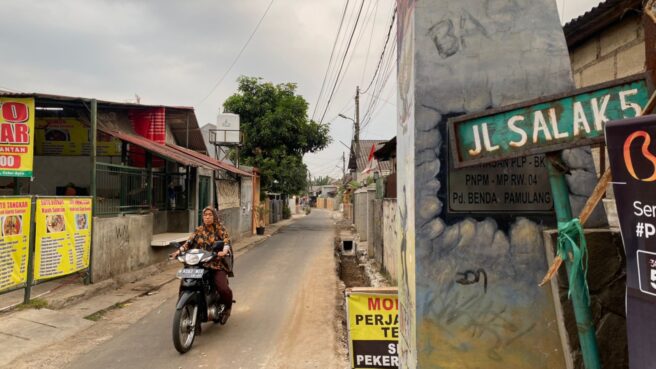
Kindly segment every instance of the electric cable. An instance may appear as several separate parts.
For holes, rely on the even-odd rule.
[[[248,45],[252,39],[259,28],[262,22],[268,13],[272,5],[275,0],[271,0],[265,11],[262,15],[249,37],[229,67],[216,83],[210,91],[197,105],[199,105],[205,101],[216,89],[220,85],[237,62]]]

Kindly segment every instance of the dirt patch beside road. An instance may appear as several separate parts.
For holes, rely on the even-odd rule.
[[[345,368],[350,368],[349,356],[347,317],[345,297],[345,292],[346,288],[357,287],[368,287],[369,284],[364,272],[364,268],[361,267],[357,256],[353,255],[343,255],[341,252],[341,246],[340,233],[344,231],[353,231],[351,222],[348,220],[338,220],[336,223],[334,248],[335,252],[334,257],[336,265],[336,274],[339,278],[337,282],[338,284],[336,300],[335,319],[335,324],[336,336],[338,344],[338,354],[342,362],[346,362]]]

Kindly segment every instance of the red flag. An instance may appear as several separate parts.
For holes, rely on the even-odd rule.
[[[368,162],[371,162],[373,157],[374,157],[375,150],[375,146],[377,145],[373,144],[370,151],[368,159]]]

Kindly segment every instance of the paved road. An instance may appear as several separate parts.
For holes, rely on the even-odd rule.
[[[141,368],[234,368],[270,368],[275,356],[280,357],[281,341],[288,340],[285,328],[294,322],[293,311],[298,312],[298,299],[304,298],[299,290],[318,268],[332,272],[331,267],[321,266],[332,249],[333,235],[333,222],[326,211],[314,211],[310,216],[300,219],[263,243],[237,258],[235,271],[236,276],[230,281],[236,300],[230,320],[225,326],[203,323],[203,334],[197,338],[191,351],[182,356],[174,349],[171,338],[171,326],[175,303],[177,285],[169,285],[159,293],[166,293],[166,301],[129,328],[85,354],[75,359],[69,368]]]

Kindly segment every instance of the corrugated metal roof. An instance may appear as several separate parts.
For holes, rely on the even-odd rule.
[[[187,166],[200,167],[211,169],[218,169],[209,164],[197,159],[194,157],[180,152],[165,145],[157,143],[146,138],[118,131],[100,129],[104,132],[123,141],[139,146],[159,156],[179,163]]]
[[[359,155],[354,159],[354,142],[352,142],[352,148],[348,166],[349,169],[357,170],[359,172],[363,170],[367,167],[369,155],[373,146],[375,146],[374,151],[381,148],[388,140],[359,140]],[[379,170],[383,171],[387,170],[392,171],[392,164],[388,161],[380,161],[378,165]]]
[[[172,148],[185,154],[192,156],[196,158],[219,168],[239,175],[244,176],[252,177],[253,174],[229,164],[210,157],[206,155],[175,145],[166,145]]]
[[[97,99],[98,106],[98,110],[107,109],[140,109],[165,108],[166,112],[165,116],[166,124],[170,129],[177,143],[199,152],[207,153],[207,149],[203,139],[193,107],[176,106],[154,105],[141,104],[125,102],[116,102]],[[50,104],[56,103],[69,104],[74,104],[80,107],[87,106],[92,99],[88,98],[46,94],[42,93],[17,93],[0,91],[0,96],[27,98],[32,97],[36,99],[46,100],[50,100]]]
[[[583,41],[609,25],[621,19],[631,10],[636,10],[640,15],[642,12],[643,0],[605,0],[582,15],[568,22],[563,28],[568,46],[571,47]]]
[[[104,132],[123,141],[136,145],[154,153],[159,156],[179,163],[188,166],[201,167],[213,170],[225,170],[243,176],[253,177],[253,174],[219,161],[208,156],[180,146],[168,144],[166,145],[157,143],[140,136],[130,134],[118,131],[100,129]]]

